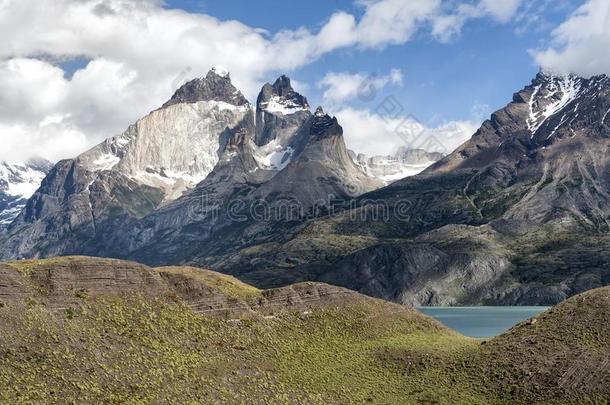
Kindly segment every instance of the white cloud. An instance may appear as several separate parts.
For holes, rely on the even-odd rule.
[[[480,0],[479,6],[484,12],[490,15],[499,21],[505,23],[509,21],[515,15],[523,0]]]
[[[545,50],[534,52],[535,60],[546,70],[558,73],[575,73],[586,76],[601,74],[610,74],[610,58],[608,54],[610,47],[610,2],[606,0],[589,0],[579,8],[563,23],[552,32],[553,46]]]
[[[442,42],[447,42],[460,34],[463,27],[468,20],[490,17],[501,23],[506,23],[516,16],[519,8],[522,4],[524,0],[480,0],[475,4],[463,3],[457,5],[454,10],[448,13],[436,16],[433,20],[432,35]]]
[[[385,0],[381,1],[367,0],[362,0],[358,2],[366,7],[366,11],[356,28],[356,37],[360,45],[367,47],[382,47],[389,44],[398,44],[406,42],[416,31],[420,24],[425,23],[437,15],[441,6],[441,0]]]
[[[332,72],[327,73],[323,79],[318,82],[318,87],[326,89],[323,94],[323,98],[326,105],[334,106],[353,99],[358,99],[366,101],[373,97],[386,86],[390,84],[398,86],[402,86],[403,82],[403,76],[400,69],[393,69],[387,75],[379,76],[371,75],[364,73]]]
[[[472,136],[480,125],[480,122],[472,121],[453,121],[434,127],[427,127],[412,117],[401,116],[397,117],[386,117],[374,112],[350,108],[345,108],[334,112],[343,128],[347,147],[359,153],[364,153],[370,156],[375,155],[384,155],[394,152],[398,147],[407,146],[411,148],[446,153],[450,153]]]
[[[14,159],[18,156],[39,154],[52,159],[72,157],[75,149],[93,145],[104,138],[122,131],[127,125],[164,102],[184,79],[203,74],[211,67],[220,64],[228,68],[236,85],[252,100],[261,83],[270,79],[269,75],[292,70],[315,60],[324,54],[343,47],[377,48],[407,41],[421,23],[437,11],[441,0],[415,0],[407,2],[392,0],[361,1],[364,11],[360,19],[345,12],[334,13],[316,34],[304,28],[271,34],[235,21],[222,21],[207,15],[164,9],[160,0],[58,0],[51,1],[24,0],[2,0],[0,4],[0,124],[1,159]],[[91,61],[69,79],[56,63],[77,58]]]
[[[271,33],[248,26],[238,21],[222,21],[208,15],[165,9],[161,0],[0,0],[0,144],[0,159],[14,159],[18,156],[39,155],[52,159],[69,157],[109,136],[122,132],[129,124],[166,101],[184,79],[203,74],[212,66],[222,65],[228,68],[235,83],[250,99],[254,98],[262,82],[269,80],[271,75],[288,72],[312,62],[328,52],[347,47],[375,49],[408,41],[421,27],[427,27],[441,14],[442,0],[356,0],[363,10],[360,17],[344,12],[336,12],[315,32],[302,28]],[[89,60],[88,64],[69,77],[57,65],[74,59]],[[510,13],[510,9],[494,9],[487,5],[489,14],[499,19]],[[397,77],[390,77],[390,81],[397,82]]]

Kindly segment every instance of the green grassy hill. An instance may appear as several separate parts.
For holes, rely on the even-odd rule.
[[[305,283],[272,290],[258,290],[231,277],[199,269],[177,267],[153,269],[136,263],[106,259],[69,257],[0,264],[0,403],[101,403],[171,403],[175,404],[226,403],[312,404],[345,403],[413,404],[568,403],[588,399],[602,404],[609,395],[608,367],[602,368],[609,356],[610,289],[598,290],[576,297],[488,342],[467,338],[408,308],[363,296],[348,290],[317,283]],[[597,369],[596,378],[588,376]]]

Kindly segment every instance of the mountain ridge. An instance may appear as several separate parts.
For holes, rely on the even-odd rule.
[[[323,280],[379,297],[415,305],[469,305],[485,303],[493,305],[552,305],[574,294],[610,283],[610,258],[602,246],[608,241],[607,226],[609,213],[610,169],[608,159],[609,123],[601,121],[610,106],[610,88],[608,78],[578,79],[580,90],[573,95],[573,77],[558,77],[541,73],[526,87],[515,94],[511,103],[491,116],[468,142],[416,176],[401,180],[356,198],[356,203],[346,211],[324,216],[304,224],[287,237],[274,239],[275,245],[252,246],[215,257],[199,257],[195,261],[237,275],[245,280],[267,286],[298,280]],[[559,102],[561,108],[553,107],[553,114],[538,122],[534,132],[529,120]],[[533,94],[540,83],[547,85]],[[564,90],[572,96],[565,102]]]

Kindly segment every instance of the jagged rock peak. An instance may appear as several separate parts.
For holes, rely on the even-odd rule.
[[[213,68],[203,77],[197,78],[190,81],[181,86],[174,94],[171,99],[162,106],[162,108],[181,103],[194,103],[200,101],[213,101],[222,102],[237,106],[245,106],[249,104],[247,100],[241,92],[232,84],[229,72],[221,68]]]
[[[267,83],[262,87],[257,99],[257,109],[272,113],[280,113],[285,115],[304,110],[309,110],[309,105],[307,99],[293,89],[290,78],[282,74],[273,84]]]
[[[322,106],[318,106],[315,112],[315,117],[324,117],[326,114],[323,109]]]
[[[333,136],[343,136],[343,130],[341,126],[340,126],[336,117],[332,117],[322,111],[316,111],[316,115],[314,117],[311,128],[311,134],[319,138],[323,138]]]
[[[560,95],[562,91],[566,90],[576,92],[572,95],[577,96],[581,90],[603,90],[610,87],[610,78],[605,74],[594,76],[588,78],[573,74],[561,74],[549,72],[541,70],[532,81],[531,85],[526,88],[535,91],[534,97],[547,97],[546,91]]]
[[[276,93],[281,97],[288,97],[292,96],[295,92],[292,87],[290,78],[285,75],[281,75],[275,82],[272,86]]]
[[[226,68],[219,66],[214,66],[208,73],[208,75],[215,75],[226,78],[230,78],[230,73]]]
[[[32,157],[26,161],[26,165],[38,171],[47,173],[53,168],[54,164],[48,160],[44,158],[38,157]]]

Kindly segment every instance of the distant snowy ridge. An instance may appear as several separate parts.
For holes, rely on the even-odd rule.
[[[393,154],[389,155],[368,157],[363,154],[357,154],[350,150],[350,155],[352,159],[361,170],[371,177],[377,178],[387,184],[401,179],[419,174],[431,165],[442,158],[443,154],[435,152],[429,152],[419,149],[412,149],[405,147],[401,147]]]
[[[8,225],[15,219],[25,206],[27,199],[33,195],[40,186],[41,182],[52,167],[51,163],[42,159],[33,159],[25,163],[14,163],[0,162],[0,227]]]

